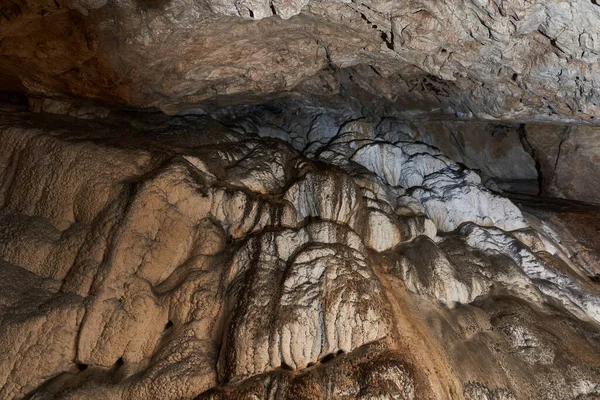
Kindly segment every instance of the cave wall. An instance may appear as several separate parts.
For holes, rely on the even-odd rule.
[[[492,179],[498,189],[591,202],[600,201],[592,188],[599,182],[594,141],[598,113],[598,71],[600,8],[592,1],[521,2],[427,1],[199,1],[37,1],[11,0],[2,5],[0,21],[0,90],[25,94],[31,111],[67,114],[81,118],[106,117],[110,109],[128,107],[154,108],[172,114],[276,102],[303,104],[374,119],[388,117],[407,122],[411,135],[438,147],[455,160],[481,172],[485,180]],[[569,140],[563,141],[562,129],[572,130]],[[565,128],[544,127],[539,124],[559,124]]]
[[[599,102],[600,8],[595,1],[355,0],[5,0],[0,6],[0,399],[338,399],[594,399],[600,397],[600,223]]]
[[[404,131],[376,122],[320,113],[322,121],[295,119],[299,126],[320,126],[320,132],[336,131],[332,137],[310,142],[302,152],[294,148],[311,137],[287,136],[262,122],[260,112],[225,121],[194,115],[171,118],[155,114],[112,115],[94,120],[26,113],[0,115],[0,287],[0,374],[2,398],[71,399],[136,399],[337,398],[466,399],[593,398],[598,392],[600,293],[595,282],[594,241],[582,242],[582,233],[597,214],[596,208],[582,210],[579,221],[553,208],[517,205],[484,187],[478,175],[452,161],[435,148],[413,140]]]
[[[600,129],[596,127],[584,126],[524,124],[504,124],[468,121],[428,121],[423,123],[407,123],[411,136],[416,139],[436,146],[453,159],[479,171],[483,178],[491,178],[495,186],[508,192],[526,193],[593,203],[600,203],[600,195],[597,188],[600,188],[600,152],[599,147]]]
[[[526,139],[531,148],[532,153],[539,163],[539,168],[542,181],[542,193],[547,196],[572,199],[589,202],[599,203],[600,199],[597,188],[600,187],[599,141],[598,141],[600,130],[594,127],[570,126],[527,126],[526,131]]]

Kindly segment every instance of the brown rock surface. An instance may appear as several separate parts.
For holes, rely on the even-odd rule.
[[[7,0],[0,2],[0,399],[126,399],[410,399],[495,400],[600,398],[600,144],[600,8],[597,2],[568,0],[409,0]]]
[[[542,180],[542,191],[546,196],[577,200],[594,203],[600,203],[600,193],[598,189],[600,185],[600,143],[599,138],[600,130],[595,127],[573,126],[533,125],[526,128],[526,140],[534,156],[539,162],[540,173]]]
[[[333,137],[300,152],[284,141],[252,133],[244,119],[224,125],[207,116],[122,115],[98,121],[26,114],[1,114],[0,121],[1,152],[0,159],[0,275],[0,368],[1,398],[63,399],[388,398],[413,399],[468,399],[591,398],[598,395],[600,376],[600,289],[589,277],[595,270],[589,257],[573,257],[573,243],[561,241],[579,233],[535,212],[522,213],[514,204],[484,188],[478,177],[424,143],[392,139],[394,131],[380,132],[368,120],[340,122]]]
[[[388,106],[408,112],[448,114],[469,119],[570,122],[595,124],[599,111],[599,40],[600,8],[592,1],[492,1],[454,0],[441,3],[435,0],[402,1],[239,0],[127,1],[42,1],[8,0],[2,7],[0,23],[0,70],[5,91],[24,87],[29,96],[56,99],[85,98],[112,104],[157,108],[172,113],[207,102],[247,104],[292,92],[305,98],[334,101],[340,90],[357,98],[363,106]]]

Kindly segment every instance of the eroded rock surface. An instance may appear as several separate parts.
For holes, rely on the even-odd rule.
[[[526,140],[531,149],[532,154],[538,159],[542,184],[542,193],[550,197],[554,197],[579,200],[585,202],[600,203],[600,195],[596,189],[600,183],[600,170],[598,162],[600,158],[600,151],[598,147],[598,135],[600,131],[594,127],[570,126],[535,125],[527,128]]]
[[[140,116],[102,122],[4,113],[0,120],[0,319],[0,398],[65,399],[134,399],[337,398],[466,399],[593,398],[600,395],[600,290],[593,278],[595,248],[570,240],[577,230],[568,231],[551,212],[521,211],[513,202],[483,186],[477,174],[393,126],[335,114],[294,122],[299,127],[310,125],[321,130],[285,129],[264,123],[256,114],[222,119],[226,125],[208,116],[162,117]],[[586,257],[573,256],[587,248]]]
[[[454,0],[441,3],[436,0],[402,1],[298,0],[68,1],[38,1],[10,0],[3,5],[0,23],[0,71],[3,77],[0,89],[26,91],[40,110],[78,114],[67,102],[84,100],[139,107],[156,107],[171,113],[195,107],[200,103],[249,104],[291,93],[313,100],[340,101],[337,95],[342,91],[366,107],[384,108],[389,105],[408,114],[430,113],[491,120],[544,121],[596,124],[599,111],[599,41],[600,7],[593,1],[494,1]]]

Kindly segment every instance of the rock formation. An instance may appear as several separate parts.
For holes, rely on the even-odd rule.
[[[6,88],[22,88],[32,96],[65,101],[70,96],[90,98],[123,105],[157,107],[172,113],[215,98],[224,104],[256,102],[290,91],[312,97],[359,90],[365,98],[375,97],[407,111],[444,112],[464,118],[523,121],[597,123],[599,104],[600,8],[594,1],[526,1],[422,0],[405,2],[396,0],[175,0],[73,0],[39,1],[7,0],[0,15],[0,65]],[[55,103],[47,108],[65,108]]]
[[[0,9],[0,398],[41,400],[244,399],[431,399],[443,400],[600,399],[600,77],[600,5],[595,1],[347,0],[5,0]]]
[[[73,122],[63,117],[36,117],[26,123],[27,114],[4,115],[1,126],[2,232],[0,242],[2,285],[2,398],[68,399],[93,398],[135,399],[308,398],[466,398],[591,398],[598,393],[600,290],[588,277],[594,267],[581,263],[560,240],[560,228],[550,220],[520,210],[510,201],[485,188],[476,174],[450,160],[433,147],[406,139],[402,132],[382,131],[367,119],[342,122],[336,134],[299,151],[283,140],[252,131],[245,116],[229,127],[207,116],[180,117],[152,122],[152,130],[138,128],[148,121]]]

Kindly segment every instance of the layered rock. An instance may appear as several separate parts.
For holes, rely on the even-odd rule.
[[[1,325],[0,332],[2,398],[123,398],[375,398],[591,398],[598,393],[600,349],[597,341],[600,293],[591,279],[590,258],[574,257],[571,243],[561,243],[562,228],[545,217],[520,211],[512,202],[484,187],[476,173],[461,166],[427,144],[415,142],[401,131],[334,115],[320,117],[326,134],[310,136],[263,124],[251,115],[220,123],[205,115],[152,120],[150,116],[94,122],[3,114],[1,121],[0,191]],[[297,120],[298,127],[317,123]]]
[[[413,1],[228,0],[178,1],[56,1],[31,2],[15,0],[4,5],[0,27],[0,68],[4,90],[26,91],[36,104],[51,102],[40,108],[63,112],[71,107],[63,102],[75,98],[136,107],[156,107],[171,113],[195,107],[200,103],[243,104],[256,103],[292,92],[306,99],[336,101],[339,91],[350,95],[340,101],[346,105],[349,97],[356,99],[362,107],[394,108],[410,115],[417,113],[448,114],[468,119],[543,121],[597,124],[599,97],[598,64],[599,48],[597,30],[600,19],[600,8],[592,1],[521,1],[485,2],[458,0],[441,3],[433,0]]]

